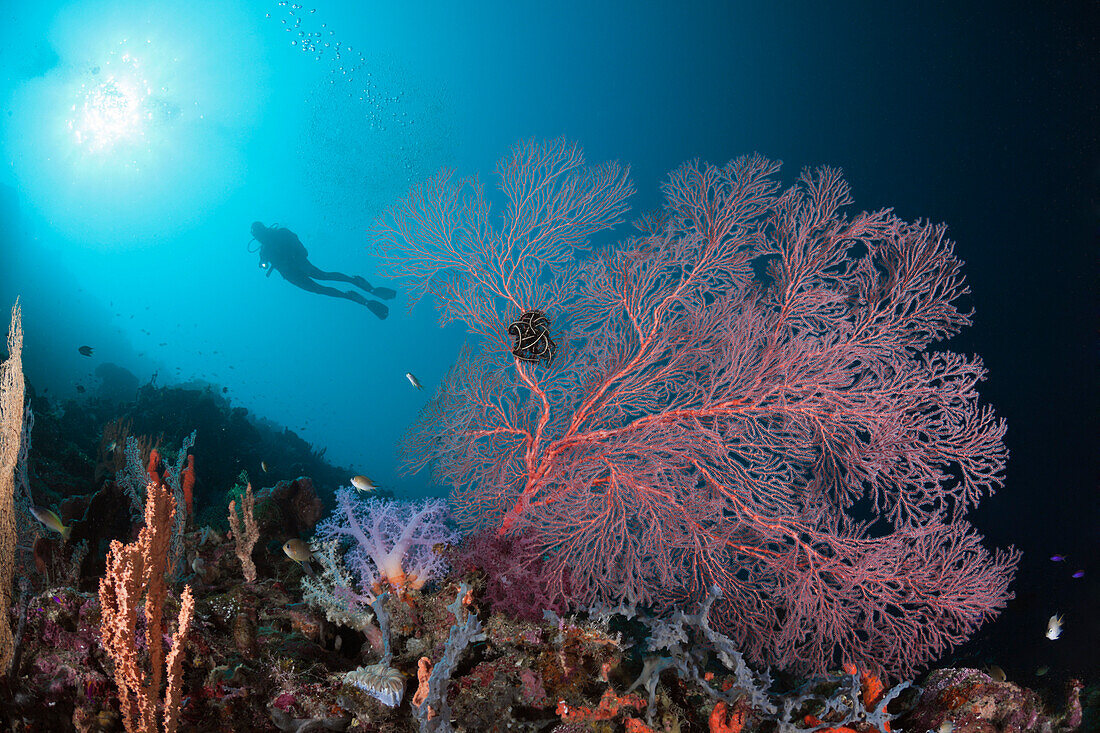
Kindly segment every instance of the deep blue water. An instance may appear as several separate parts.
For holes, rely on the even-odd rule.
[[[682,4],[570,3],[377,4],[320,1],[297,8],[275,2],[107,2],[8,4],[0,12],[0,308],[23,298],[26,372],[36,387],[66,398],[95,383],[94,366],[109,360],[162,384],[201,380],[229,388],[231,401],[299,432],[304,438],[405,496],[442,492],[424,476],[398,478],[394,447],[467,338],[459,325],[440,331],[430,302],[407,313],[401,292],[384,322],[354,303],[302,292],[260,270],[249,242],[250,221],[278,222],[297,231],[316,265],[387,283],[366,249],[365,229],[375,214],[413,183],[445,165],[489,177],[497,160],[517,138],[566,136],[581,142],[591,162],[615,158],[632,165],[638,211],[656,206],[663,175],[693,156],[719,163],[753,150],[784,161],[788,182],[806,165],[842,166],[859,210],[893,206],[901,216],[948,222],[971,287],[976,324],[949,344],[955,350],[981,354],[991,374],[981,393],[1009,421],[1007,486],[971,516],[993,546],[1016,545],[1026,552],[1015,585],[1017,601],[967,649],[1024,680],[1040,664],[1062,673],[1097,674],[1100,639],[1097,425],[1097,246],[1100,242],[1097,41],[1088,3],[897,8],[877,3],[732,3]],[[1064,613],[1067,631],[1058,643],[1042,638],[1047,617]],[[117,118],[117,103],[137,97],[144,115]],[[411,390],[404,372],[416,373],[426,391]],[[77,352],[84,343],[96,348],[92,360]],[[302,52],[307,39],[325,53]]]

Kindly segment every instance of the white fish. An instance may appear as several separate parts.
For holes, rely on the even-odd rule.
[[[423,389],[422,385],[414,375],[410,372],[406,372],[405,376],[412,386],[419,390]]]
[[[361,475],[351,477],[350,482],[358,491],[365,493],[370,493],[375,491],[377,487],[371,479]]]
[[[1059,638],[1062,632],[1063,621],[1062,617],[1058,615],[1054,615],[1049,618],[1045,637],[1051,640],[1055,640]]]

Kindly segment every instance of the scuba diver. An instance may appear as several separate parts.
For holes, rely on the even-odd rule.
[[[384,299],[393,299],[397,292],[384,287],[372,287],[362,276],[351,276],[338,272],[327,272],[321,270],[308,261],[308,253],[296,234],[285,228],[274,226],[269,228],[257,221],[252,223],[251,232],[254,239],[260,242],[259,255],[260,267],[265,270],[268,277],[277,269],[285,280],[306,291],[350,300],[368,307],[380,320],[388,316],[388,306],[376,300],[370,300],[354,290],[346,292],[318,284],[315,280],[329,280],[349,283],[368,293]]]

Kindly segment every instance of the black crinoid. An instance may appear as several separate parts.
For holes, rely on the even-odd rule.
[[[545,361],[546,365],[552,362],[556,347],[549,333],[550,324],[549,320],[541,310],[531,310],[525,312],[508,327],[508,334],[516,338],[512,350],[513,355],[520,360],[532,363],[539,363]]]

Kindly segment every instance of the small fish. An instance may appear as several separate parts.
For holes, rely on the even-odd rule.
[[[1071,575],[1072,578],[1077,579],[1084,577],[1085,573],[1086,572],[1082,570],[1078,570]]]
[[[312,577],[316,575],[310,565],[312,557],[312,553],[308,545],[302,540],[295,538],[285,542],[283,546],[284,553],[292,560],[300,565],[305,572]]]
[[[34,517],[47,528],[60,533],[65,540],[68,540],[71,532],[71,527],[64,526],[58,515],[50,509],[34,506],[31,510]]]
[[[357,475],[350,479],[352,485],[359,491],[365,493],[370,493],[376,491],[377,487],[371,479],[361,475]]]
[[[1065,556],[1057,554],[1050,556],[1050,560],[1053,562],[1060,562],[1065,561]]]
[[[1043,665],[1038,668],[1035,673],[1036,676],[1045,676],[1049,671],[1049,666]]]
[[[1007,678],[1006,674],[1003,669],[996,665],[989,665],[986,669],[986,671],[993,680],[999,682],[1005,682]]]
[[[81,384],[80,386],[79,384],[75,386],[76,391],[81,394],[85,393],[85,389]]]
[[[1050,640],[1055,640],[1059,638],[1062,632],[1063,621],[1062,616],[1054,615],[1048,620],[1048,624],[1045,636]]]
[[[84,356],[88,357],[92,356],[93,352],[93,347],[85,345],[83,345],[78,348],[78,352]]]
[[[113,439],[106,448],[106,453],[112,453],[116,450],[117,446],[117,441]]]
[[[949,720],[942,722],[937,728],[937,733],[953,733],[954,729],[954,723]]]
[[[229,390],[230,389],[226,386],[227,387],[223,387],[222,391],[223,393],[227,393]]]
[[[261,467],[262,469],[265,473],[269,471],[268,467],[265,461],[261,461]]]
[[[295,538],[286,541],[283,546],[283,550],[290,559],[300,563],[308,561],[312,558],[312,552],[307,544],[300,539]]]
[[[418,380],[411,372],[406,372],[405,376],[412,386],[418,390],[422,390],[423,388],[422,384]]]

